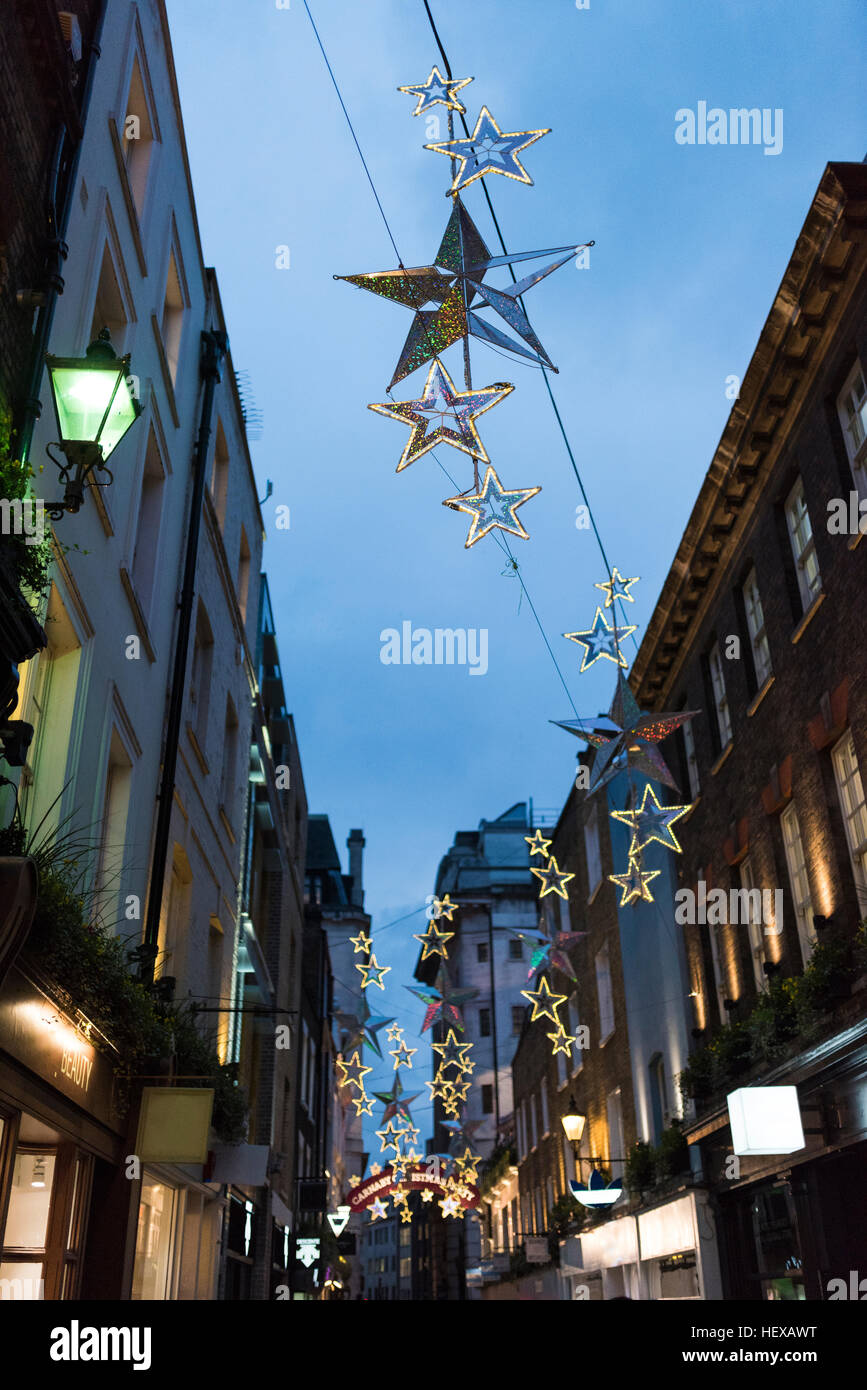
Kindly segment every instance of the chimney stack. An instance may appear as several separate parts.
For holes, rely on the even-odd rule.
[[[352,829],[347,840],[347,845],[349,852],[349,873],[352,879],[351,900],[353,906],[363,909],[363,851],[366,843],[362,829]]]

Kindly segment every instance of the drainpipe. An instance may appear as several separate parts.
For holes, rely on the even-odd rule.
[[[186,678],[188,650],[191,627],[206,470],[216,387],[220,379],[221,363],[228,351],[228,337],[222,330],[208,330],[201,333],[200,374],[205,384],[199,430],[194,457],[193,486],[182,591],[179,606],[179,616],[162,772],[158,797],[158,809],[144,937],[140,953],[140,977],[145,984],[152,983],[158,947],[160,916],[166,869]]]
[[[17,428],[17,453],[22,462],[28,460],[36,422],[41,414],[40,389],[57,300],[64,290],[63,267],[68,254],[68,247],[65,239],[71,213],[72,201],[91,98],[97,62],[101,54],[101,41],[104,28],[106,7],[103,3],[94,40],[89,45],[89,58],[80,112],[82,135],[72,157],[64,204],[58,220],[57,196],[64,151],[68,143],[68,130],[62,125],[58,131],[52,159],[46,201],[47,234],[45,267],[42,290],[37,292],[41,300],[33,337],[26,393]]]

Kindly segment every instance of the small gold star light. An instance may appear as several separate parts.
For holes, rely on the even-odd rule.
[[[349,1179],[350,1188],[354,1188],[361,1184],[362,1178],[358,1175],[352,1175]]]
[[[522,990],[521,994],[533,1004],[533,1011],[530,1021],[534,1022],[537,1018],[544,1017],[550,1018],[558,1028],[561,1026],[557,1011],[560,1005],[566,1001],[566,996],[560,996],[553,993],[550,989],[546,977],[542,976],[537,991]]]
[[[442,1057],[438,1070],[444,1072],[447,1067],[455,1066],[462,1072],[471,1070],[475,1064],[469,1062],[465,1055],[472,1047],[473,1043],[462,1043],[458,1042],[454,1029],[448,1028],[445,1043],[432,1043],[432,1049]]]
[[[456,1216],[460,1205],[457,1198],[452,1195],[449,1195],[440,1200],[438,1204],[442,1211],[444,1216]]]
[[[412,1222],[412,1212],[408,1204],[404,1204],[401,1209],[400,1216],[401,1223],[408,1224]]]
[[[387,1219],[387,1208],[381,1199],[376,1197],[370,1207],[371,1217],[371,1221],[379,1219]]]
[[[640,581],[640,577],[625,579],[615,566],[612,570],[610,579],[593,585],[606,593],[605,608],[612,607],[616,598],[631,602],[636,601],[629,591],[632,585]]]
[[[433,920],[438,920],[444,916],[450,923],[458,908],[458,904],[451,903],[450,896],[447,892],[442,899],[434,898],[432,910],[433,916]]]
[[[354,948],[353,954],[370,952],[371,944],[371,937],[365,933],[362,928],[358,936],[350,938],[350,942]]]
[[[402,1037],[403,1031],[401,1025],[395,1021],[387,1029],[387,1037],[389,1041],[398,1042]]]
[[[422,1202],[427,1203],[431,1202],[434,1198],[434,1193],[432,1188],[429,1187],[422,1190],[421,1198]]]
[[[336,1066],[342,1074],[339,1081],[340,1086],[356,1086],[363,1095],[364,1091],[363,1077],[372,1071],[372,1067],[365,1067],[361,1062],[359,1052],[355,1051],[347,1062],[340,1057],[336,1058]]]
[[[567,1034],[561,1023],[558,1022],[558,1027],[556,1032],[546,1034],[547,1038],[552,1041],[552,1056],[562,1052],[567,1057],[571,1055],[571,1049],[577,1039]]]
[[[418,116],[437,104],[443,104],[448,110],[464,113],[466,108],[457,98],[457,93],[475,79],[456,79],[444,78],[435,64],[426,83],[402,86],[396,90],[419,98],[412,115]]]
[[[576,875],[560,871],[556,859],[552,856],[548,863],[541,869],[531,866],[530,871],[541,880],[542,886],[540,893],[541,898],[553,892],[562,898],[568,900],[568,894],[565,885]]]
[[[578,673],[583,673],[600,659],[605,658],[624,668],[629,664],[620,648],[621,642],[636,630],[636,625],[619,626],[608,623],[601,608],[597,607],[591,629],[562,634],[569,640],[574,641],[585,648]]]
[[[474,1183],[477,1178],[477,1168],[481,1161],[481,1156],[473,1156],[471,1149],[467,1146],[463,1156],[457,1158],[456,1165],[459,1172],[464,1181]]]
[[[622,890],[619,906],[629,905],[638,899],[650,902],[655,901],[648,885],[662,871],[643,871],[638,854],[629,853],[627,872],[620,875],[612,874],[607,877]]]
[[[419,1049],[409,1049],[404,1042],[400,1040],[395,1050],[390,1050],[389,1054],[395,1059],[394,1068],[395,1072],[402,1065],[412,1070],[411,1058]]]
[[[376,984],[384,991],[385,987],[382,981],[382,976],[392,968],[379,966],[374,955],[371,955],[369,962],[362,964],[356,963],[355,967],[362,975],[361,989],[366,989],[371,982]]]
[[[393,1119],[390,1119],[384,1129],[375,1132],[381,1141],[381,1151],[386,1151],[390,1148],[394,1148],[396,1154],[399,1153],[400,1141],[400,1136],[403,1132],[401,1127],[395,1127]]]
[[[378,1163],[374,1163],[370,1165],[370,1172],[371,1176],[378,1176],[382,1171],[381,1167]]]
[[[536,829],[531,836],[523,837],[530,847],[530,856],[540,855],[547,856],[551,841],[544,838],[540,829]]]
[[[421,960],[424,961],[428,956],[437,954],[447,959],[448,953],[444,944],[455,936],[454,932],[440,931],[433,919],[424,934],[413,934],[414,938],[422,943],[423,949]]]

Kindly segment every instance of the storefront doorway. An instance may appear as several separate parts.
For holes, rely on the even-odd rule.
[[[84,1248],[92,1177],[92,1156],[69,1139],[27,1113],[0,1113],[0,1191],[6,1198],[0,1202],[0,1300],[73,1300],[79,1296],[82,1252]]]

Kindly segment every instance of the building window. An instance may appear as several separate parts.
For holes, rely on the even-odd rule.
[[[799,824],[794,804],[792,802],[781,815],[781,824],[792,897],[803,961],[808,962],[816,943],[813,925],[813,910],[810,887]]]
[[[493,1103],[493,1084],[483,1084],[481,1089],[482,1091],[482,1108],[483,1114],[487,1115],[493,1113],[494,1106]]]
[[[220,804],[230,824],[234,824],[236,794],[237,788],[239,725],[237,715],[231,697],[227,697],[224,731],[223,750],[223,762],[221,776]]]
[[[592,899],[602,880],[602,874],[599,838],[598,807],[595,801],[591,804],[590,811],[583,828],[588,880],[588,900]]]
[[[856,363],[838,399],[837,405],[838,415],[843,432],[849,461],[856,490],[861,498],[867,496],[867,478],[865,474],[867,462],[867,450],[864,446],[867,439],[867,388],[860,362]]]
[[[668,1118],[666,1083],[664,1060],[661,1054],[657,1053],[652,1057],[648,1066],[652,1124],[653,1128],[652,1138],[654,1143],[658,1143],[660,1139]]]
[[[229,473],[229,454],[222,422],[218,417],[215,435],[215,445],[213,467],[211,481],[211,497],[220,527],[224,528],[226,519]]]
[[[108,243],[104,247],[90,328],[90,340],[95,340],[103,328],[107,328],[110,335],[112,346],[118,355],[122,355],[125,344],[125,338],[129,317],[120,288],[118,277]]]
[[[772,672],[771,660],[759,588],[754,567],[750,572],[743,586],[743,597],[757,685],[760,690]]]
[[[162,1301],[171,1300],[173,1293],[174,1258],[179,1212],[179,1193],[177,1189],[157,1179],[145,1170],[143,1177],[139,1207],[132,1289],[132,1300]]]
[[[242,620],[246,622],[250,575],[251,553],[245,530],[242,524],[240,538],[237,589],[238,602]]]
[[[165,475],[153,430],[149,434],[143,469],[135,545],[132,564],[132,582],[138,602],[146,619],[150,616],[157,568],[158,547],[161,524]]]
[[[831,752],[840,803],[843,815],[853,874],[862,914],[867,910],[867,809],[861,775],[856,757],[852,732],[848,730]]]
[[[802,482],[799,478],[788,496],[785,505],[786,520],[795,565],[803,612],[808,610],[822,587],[814,539]]]
[[[525,1012],[525,1008],[522,1006],[511,1005],[512,1036],[518,1036],[522,1031]]]
[[[134,60],[133,67],[121,132],[121,146],[132,198],[140,221],[143,215],[149,170],[156,136],[155,123],[151,115],[152,106],[149,101],[138,53]]]
[[[74,770],[70,765],[73,723],[79,694],[78,689],[82,649],[76,630],[56,585],[52,583],[44,623],[48,647],[27,667],[26,690],[20,702],[25,714],[16,708],[14,718],[24,717],[35,729],[21,777],[19,800],[22,820],[31,827],[41,826],[43,831],[55,828],[61,819],[62,793]]]
[[[491,1033],[491,1012],[489,1008],[481,1008],[479,1011],[479,1033],[480,1037],[489,1037]]]
[[[176,384],[187,301],[180,269],[180,262],[178,250],[173,246],[170,254],[160,327],[162,340],[172,385]]]
[[[112,729],[109,746],[101,829],[99,859],[96,881],[102,915],[107,926],[113,926],[117,918],[116,908],[119,893],[122,887],[132,775],[132,762],[116,729]]]
[[[547,1085],[543,1076],[540,1086],[541,1115],[542,1131],[542,1137],[546,1137],[550,1132],[549,1104],[548,1102]]]
[[[515,961],[519,961],[523,959],[523,944],[521,939],[517,937],[511,937],[509,941],[509,959]]]
[[[614,1014],[608,946],[604,946],[597,954],[595,960],[596,983],[600,1022],[600,1045],[610,1036],[614,1029]]]
[[[682,735],[688,784],[691,801],[697,800],[700,792],[700,783],[694,734],[691,721],[687,720],[681,727],[680,731]]]
[[[739,865],[740,888],[747,893],[748,928],[754,981],[757,992],[762,992],[768,983],[763,970],[763,965],[767,959],[766,940],[762,918],[760,894],[756,887],[751,858],[747,857]]]
[[[207,743],[208,720],[214,644],[212,630],[204,607],[200,602],[198,607],[190,687],[190,702],[193,708],[191,724],[199,750],[204,757]]]
[[[718,736],[721,750],[725,748],[732,739],[732,731],[719,643],[717,642],[709,652],[708,663],[715,711]]]
[[[528,1151],[526,1129],[525,1102],[522,1100],[517,1108],[517,1132],[518,1154],[519,1163],[526,1157]]]
[[[715,987],[720,1020],[723,1025],[727,1022],[727,1012],[724,1001],[730,996],[723,971],[722,926],[717,923],[708,924],[708,931]]]
[[[624,1141],[621,1091],[619,1087],[608,1095],[607,1102],[608,1137],[609,1141],[607,1166],[613,1178],[619,1178],[623,1172]]]
[[[489,948],[487,942],[481,941],[476,944],[477,960],[478,963],[487,963],[489,960]]]

